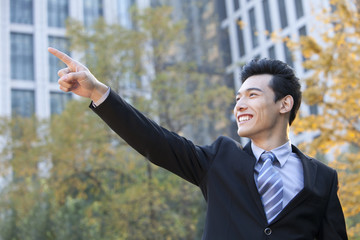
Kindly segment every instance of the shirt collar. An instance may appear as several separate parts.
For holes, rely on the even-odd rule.
[[[283,144],[283,145],[271,150],[271,152],[275,155],[279,162],[281,167],[283,167],[290,155],[292,151],[291,142],[290,140]],[[251,147],[254,155],[258,163],[261,154],[266,151],[265,150],[257,146],[251,141]]]

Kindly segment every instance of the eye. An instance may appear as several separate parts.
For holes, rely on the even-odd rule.
[[[251,93],[250,92],[249,97],[253,97],[258,95],[255,93]]]

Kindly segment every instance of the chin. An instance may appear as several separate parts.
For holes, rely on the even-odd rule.
[[[239,130],[237,132],[238,136],[243,137],[249,138],[250,134],[250,133],[245,131]]]

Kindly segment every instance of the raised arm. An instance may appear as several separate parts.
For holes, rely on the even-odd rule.
[[[176,174],[190,182],[199,185],[209,166],[212,157],[217,150],[216,146],[207,147],[201,148],[196,146],[190,141],[161,127],[155,122],[149,119],[121,98],[117,93],[110,91],[109,95],[102,104],[95,108],[92,104],[90,106],[111,128],[133,148],[152,162]],[[53,48],[48,48],[49,52],[54,55],[68,66],[58,72],[60,89],[66,92],[72,92],[80,96],[90,98],[93,102],[97,102],[107,91],[108,87],[96,79],[87,68],[64,53]]]

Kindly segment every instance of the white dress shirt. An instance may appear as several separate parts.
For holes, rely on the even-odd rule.
[[[105,101],[108,96],[109,96],[110,92],[110,87],[108,87],[107,92],[97,101],[96,102],[92,102],[93,106],[96,107],[98,106]]]
[[[279,172],[283,182],[283,208],[303,189],[304,185],[303,165],[300,159],[296,154],[292,152],[291,142],[289,141],[283,145],[272,150],[271,151],[276,157],[278,159],[279,163],[274,164],[274,169]],[[257,176],[261,166],[259,163],[260,155],[265,151],[251,142],[252,151],[256,159],[255,169],[254,173],[255,181],[256,183]]]

